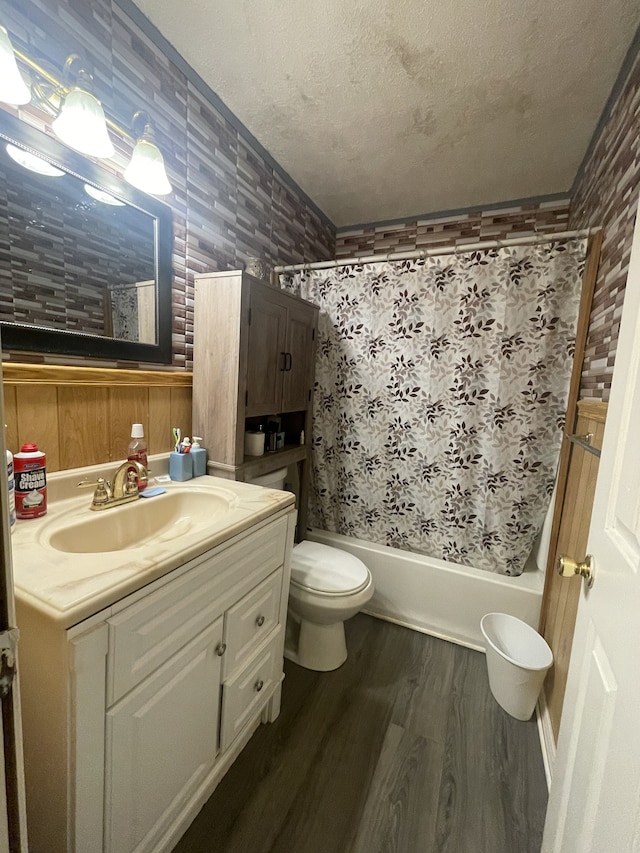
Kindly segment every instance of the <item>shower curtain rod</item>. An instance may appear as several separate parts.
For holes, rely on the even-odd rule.
[[[597,228],[586,229],[535,235],[487,241],[477,243],[418,250],[403,252],[356,257],[309,263],[303,263],[291,265],[275,266],[273,272],[277,273],[319,269],[327,269],[345,265],[374,263],[424,258],[449,254],[458,254],[466,252],[520,245],[534,244],[569,239],[580,239],[590,236],[600,229]]]

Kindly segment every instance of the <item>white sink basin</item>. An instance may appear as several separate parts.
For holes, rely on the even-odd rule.
[[[280,512],[293,510],[294,497],[289,493],[210,476],[199,477],[185,483],[163,482],[164,494],[138,500],[99,511],[90,511],[91,495],[77,490],[78,481],[112,476],[115,463],[52,473],[48,480],[48,512],[43,518],[17,521],[12,537],[14,580],[18,598],[45,613],[62,628],[67,629],[151,582],[222,545],[249,527]],[[158,478],[167,470],[165,454],[152,459]]]
[[[219,523],[235,504],[232,496],[206,491],[194,491],[174,489],[165,494],[149,498],[140,498],[135,502],[95,512],[87,512],[82,519],[70,519],[68,524],[61,522],[50,533],[47,544],[56,550],[68,553],[85,554],[111,552],[140,548],[150,543],[161,544]]]

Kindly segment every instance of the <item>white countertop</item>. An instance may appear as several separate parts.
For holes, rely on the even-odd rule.
[[[96,512],[89,509],[92,496],[91,489],[77,492],[77,483],[83,479],[94,479],[99,476],[111,477],[120,463],[116,463],[56,473],[48,476],[48,512],[43,518],[17,521],[12,536],[13,568],[16,597],[47,615],[63,628],[70,627],[180,566],[230,539],[258,522],[293,507],[295,497],[289,493],[205,475],[183,483],[165,482],[157,483],[167,490],[165,494]],[[148,513],[154,505],[160,512],[172,491],[186,491],[192,494],[215,494],[226,503],[226,509],[219,514],[214,510],[206,521],[190,525],[188,518],[176,522],[177,534],[156,537],[129,548],[88,553],[71,553],[51,547],[50,538],[60,529],[100,518],[101,523],[118,525],[118,516],[140,510]],[[166,471],[166,456],[161,455],[150,460],[155,474]]]

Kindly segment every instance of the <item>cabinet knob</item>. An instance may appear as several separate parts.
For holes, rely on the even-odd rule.
[[[221,657],[226,652],[226,648],[227,648],[226,644],[221,642],[217,645],[216,650],[216,654]]]
[[[261,627],[263,626],[265,621],[265,617],[262,615],[260,615],[256,618],[255,623],[257,627]]]
[[[260,692],[263,688],[264,684],[263,680],[260,679],[255,683],[254,688],[256,692]]]

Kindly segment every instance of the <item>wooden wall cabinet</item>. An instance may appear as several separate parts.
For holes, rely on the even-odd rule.
[[[279,715],[290,557],[295,514],[291,506],[67,630],[58,626],[18,590],[17,610],[21,633],[20,655],[30,852],[35,853],[169,853],[260,723],[274,720]]]
[[[313,362],[317,309],[309,303],[277,289],[254,282],[249,289],[250,297],[247,372],[245,395],[245,417],[306,410],[311,401],[314,370]]]
[[[195,285],[193,390],[193,433],[203,437],[203,445],[208,449],[208,473],[243,481],[295,463],[299,470],[299,530],[305,529],[309,474],[315,354],[318,307],[305,300],[266,284],[240,270],[197,275]],[[254,428],[259,420],[267,421],[269,416],[280,416],[286,437],[285,448],[259,457],[244,457],[244,436],[246,428]],[[305,436],[305,444],[300,445],[301,430]]]

